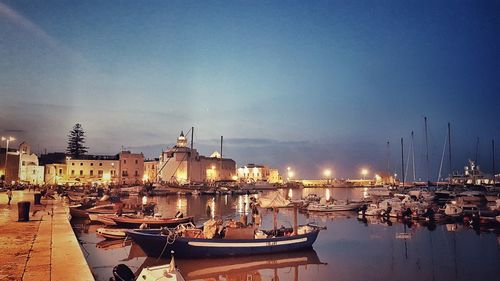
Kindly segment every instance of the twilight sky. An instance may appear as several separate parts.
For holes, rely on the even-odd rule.
[[[12,135],[33,145],[35,150],[61,151],[65,149],[68,131],[79,121],[85,130],[91,153],[117,153],[122,145],[150,157],[157,157],[162,149],[172,145],[180,131],[195,126],[195,146],[205,155],[218,149],[221,134],[225,137],[224,155],[236,160],[238,164],[253,163],[267,164],[281,169],[291,165],[301,178],[320,178],[323,168],[332,168],[336,177],[357,177],[361,167],[369,167],[371,171],[386,170],[387,155],[386,142],[390,141],[391,171],[401,174],[400,138],[405,137],[405,154],[409,152],[410,132],[415,130],[415,159],[418,177],[426,178],[423,116],[428,116],[429,122],[431,180],[437,177],[448,121],[452,126],[453,170],[461,170],[468,158],[475,159],[476,141],[479,136],[479,161],[484,171],[491,172],[492,155],[491,140],[495,139],[500,147],[500,1],[121,1],[0,1],[0,135]],[[446,161],[442,169],[449,171]]]

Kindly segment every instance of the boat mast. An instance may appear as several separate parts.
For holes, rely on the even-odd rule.
[[[391,142],[387,141],[387,171],[388,175],[392,174],[390,172],[390,143]]]
[[[223,161],[222,163],[223,157],[223,136],[221,136],[221,142],[220,146],[221,144],[220,151],[221,149],[220,156],[220,167],[219,176],[219,180],[222,180],[222,175]]]
[[[448,123],[448,143],[449,161],[449,185],[451,185],[452,181],[452,158],[451,141],[451,125],[449,121]]]
[[[402,172],[402,176],[403,182],[402,186],[404,189],[405,183],[405,179],[404,162],[404,145],[403,138],[401,138],[401,158]]]
[[[191,133],[190,150],[188,160],[188,187],[191,188],[191,168],[191,163],[193,154],[193,150],[194,132],[194,127],[191,128]]]
[[[492,166],[493,174],[493,185],[497,184],[496,183],[495,170],[495,148],[494,139],[492,139],[492,162],[493,168]]]
[[[424,117],[425,136],[426,152],[426,156],[427,174],[427,183],[429,186],[430,180],[429,175],[430,177],[429,164],[429,154],[428,137],[428,130],[427,121],[427,117]]]
[[[413,181],[416,182],[416,175],[415,162],[415,158],[414,141],[414,133],[412,130],[411,135],[411,142],[412,154],[412,158],[413,174]]]
[[[475,162],[477,168],[478,165],[478,153],[479,141],[479,137],[477,137],[476,141],[476,145],[475,158]]]

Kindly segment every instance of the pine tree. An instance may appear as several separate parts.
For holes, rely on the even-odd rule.
[[[88,147],[84,147],[85,139],[85,134],[82,128],[81,124],[77,123],[77,125],[76,123],[68,136],[68,140],[67,153],[73,158],[78,158],[85,154],[87,151]]]

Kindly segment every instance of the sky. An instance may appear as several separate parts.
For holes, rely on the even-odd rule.
[[[116,154],[122,147],[157,158],[161,150],[173,145],[180,132],[195,127],[194,144],[202,154],[209,155],[220,147],[220,135],[224,136],[223,154],[242,166],[248,163],[266,164],[281,170],[290,165],[299,178],[321,178],[323,169],[332,169],[334,177],[345,178],[359,177],[360,169],[366,167],[373,173],[386,170],[389,155],[389,171],[401,174],[401,156],[400,139],[404,138],[404,158],[412,154],[410,135],[413,130],[416,178],[437,178],[447,131],[447,122],[451,123],[452,169],[461,172],[468,159],[475,159],[477,146],[479,164],[487,173],[492,171],[492,140],[496,140],[500,151],[500,3],[495,1],[24,1],[0,1],[0,135],[10,135],[30,143],[36,152],[65,150],[68,133],[75,123],[81,123],[86,133],[90,154]],[[428,118],[429,170],[427,174],[424,116]],[[449,164],[445,161],[442,174],[448,174]]]

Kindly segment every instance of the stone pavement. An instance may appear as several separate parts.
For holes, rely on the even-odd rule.
[[[33,192],[23,191],[14,191],[11,206],[7,205],[7,197],[6,193],[0,193],[0,280],[94,280],[79,244],[68,220],[67,209],[60,200],[42,200],[42,205],[34,206],[33,201]],[[29,222],[18,222],[18,208],[16,203],[20,201],[31,201]]]

